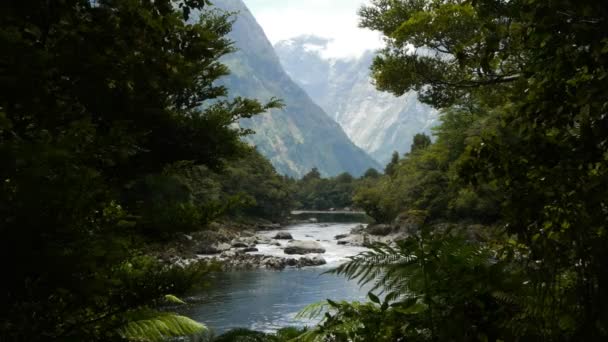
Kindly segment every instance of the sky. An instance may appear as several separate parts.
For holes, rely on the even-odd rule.
[[[322,53],[323,57],[332,58],[357,57],[366,50],[380,48],[382,42],[378,33],[358,27],[359,19],[357,15],[358,9],[368,1],[362,0],[244,0],[272,43],[302,35],[315,35],[333,40]]]

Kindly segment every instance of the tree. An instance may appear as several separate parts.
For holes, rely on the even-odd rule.
[[[349,173],[348,172],[344,172],[335,177],[336,182],[341,183],[351,183],[354,181],[354,177]]]
[[[366,171],[363,176],[363,178],[376,179],[380,177],[381,175],[375,168],[371,168],[367,170]]]
[[[423,133],[419,133],[414,136],[413,141],[413,142],[410,148],[410,152],[413,153],[417,151],[422,150],[426,148],[431,145],[431,141],[430,137]]]
[[[394,151],[391,158],[390,162],[386,165],[384,172],[386,175],[393,176],[395,172],[395,170],[399,163],[399,153],[396,151]]]
[[[374,30],[380,31],[387,39],[387,45],[375,58],[372,68],[372,74],[379,89],[401,95],[410,90],[418,91],[421,100],[439,107],[445,107],[468,95],[472,89],[482,87],[491,88],[521,80],[525,61],[520,54],[523,40],[521,23],[516,11],[525,6],[517,2],[504,2],[491,0],[479,2],[456,2],[440,0],[428,2],[414,1],[372,0],[371,5],[361,8],[360,13],[362,26]]]
[[[219,180],[226,196],[243,196],[249,199],[246,204],[233,209],[228,212],[234,216],[241,214],[247,216],[279,221],[287,217],[294,204],[292,199],[294,190],[291,182],[287,181],[278,174],[270,162],[261,155],[254,147],[240,159],[230,162],[225,173],[219,175]]]
[[[313,167],[307,174],[303,176],[302,180],[306,182],[310,181],[317,180],[321,179],[321,175],[319,171],[316,167]]]
[[[155,238],[178,219],[180,228],[203,223],[200,208],[190,202],[180,185],[165,178],[154,178],[177,162],[187,161],[220,171],[225,162],[247,150],[240,138],[248,132],[234,127],[235,122],[279,105],[273,100],[266,104],[244,98],[226,99],[227,90],[215,82],[229,71],[218,60],[234,49],[225,35],[231,30],[228,14],[205,10],[207,0],[168,1],[115,0],[19,1],[3,1],[0,17],[0,42],[4,48],[0,81],[0,231],[3,236],[0,249],[13,260],[5,269],[4,291],[0,298],[0,340],[116,340],[127,335],[129,324],[152,319],[155,311],[150,308],[163,301],[166,294],[183,292],[201,277],[205,267],[194,266],[184,270],[159,263],[155,258],[142,256],[142,241]],[[147,189],[162,189],[163,195],[153,199],[173,206],[162,214],[166,219],[159,220],[159,212],[129,199],[129,187],[143,181]],[[203,10],[200,20],[188,21],[190,12]]]
[[[453,1],[406,1],[376,0],[360,11],[363,26],[383,32],[388,44],[373,61],[372,73],[378,88],[400,95],[411,90],[417,91],[421,100],[479,121],[466,128],[476,130],[463,141],[464,153],[449,154],[456,159],[451,169],[457,179],[473,188],[488,187],[501,196],[501,217],[508,231],[527,247],[539,268],[529,268],[542,300],[534,310],[555,312],[542,318],[539,325],[545,339],[599,339],[608,335],[601,322],[608,318],[608,279],[602,270],[607,268],[606,239],[605,193],[607,178],[606,108],[608,104],[608,91],[602,81],[606,76],[608,22],[604,19],[608,13],[606,6],[596,1]],[[463,192],[461,197],[466,203],[469,192]],[[449,137],[457,137],[456,131],[451,131]],[[479,109],[486,112],[479,118]],[[565,301],[552,301],[559,297]],[[567,278],[570,285],[562,283]]]

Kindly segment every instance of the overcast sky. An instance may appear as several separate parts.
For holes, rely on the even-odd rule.
[[[358,20],[357,11],[366,0],[244,0],[266,33],[272,43],[305,34],[310,34],[333,39],[333,43],[329,45],[327,50],[322,53],[327,57],[341,57],[356,56],[368,49],[376,49],[382,45],[378,33],[358,28]]]

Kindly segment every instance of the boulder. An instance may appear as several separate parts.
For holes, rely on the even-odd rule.
[[[340,240],[342,241],[338,241],[337,244],[338,245],[347,245],[351,243],[348,241]]]
[[[364,233],[366,226],[362,224],[360,224],[358,225],[352,229],[351,230],[351,234],[359,234]]]
[[[237,248],[246,248],[251,246],[247,243],[243,241],[240,241],[236,240],[231,243],[232,247]]]
[[[272,243],[272,239],[265,237],[257,237],[255,241],[255,244],[270,244]]]
[[[219,244],[209,245],[205,245],[199,246],[199,247],[196,252],[197,254],[204,255],[210,255],[219,254],[226,251],[230,249],[232,247],[228,244],[224,243],[217,243]]]
[[[318,266],[323,265],[327,263],[325,259],[319,256],[314,256],[316,257],[303,257],[298,261],[298,265],[299,267]]]
[[[240,250],[240,251],[244,253],[254,252],[258,252],[259,251],[258,248],[252,247],[247,247]]]
[[[369,226],[366,230],[368,234],[378,236],[385,236],[391,233],[393,228],[389,225],[385,224],[376,224],[378,225]]]
[[[219,254],[222,252],[218,250],[213,246],[211,245],[202,245],[204,246],[200,246],[196,249],[195,253],[201,255],[210,255]]]
[[[350,235],[346,234],[339,234],[341,235],[337,235],[334,237],[336,240],[340,240],[348,237]]]
[[[279,232],[275,235],[274,239],[281,240],[292,240],[293,238],[291,234],[287,232]]]
[[[289,258],[285,259],[285,264],[288,266],[297,266],[298,264],[298,260],[293,258]]]
[[[281,225],[277,223],[269,223],[267,224],[262,224],[258,225],[258,229],[261,230],[277,230],[281,228]]]
[[[256,245],[258,238],[254,236],[249,236],[251,237],[240,237],[232,240],[231,243],[232,247],[236,248],[240,248],[253,247]]]
[[[232,250],[227,250],[229,251],[222,252],[220,256],[222,258],[227,258],[225,259],[232,258],[233,258],[237,256],[237,252]]]
[[[299,255],[314,253],[325,253],[325,249],[318,242],[312,241],[294,241],[288,245],[284,250],[285,254],[301,254]]]
[[[286,267],[286,263],[285,259],[273,257],[271,258],[266,259],[263,261],[263,265],[267,268],[277,270],[281,270],[285,268]]]

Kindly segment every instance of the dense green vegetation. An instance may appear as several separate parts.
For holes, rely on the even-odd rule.
[[[190,200],[196,206],[210,209],[206,222],[221,216],[227,216],[233,219],[239,219],[256,218],[279,222],[285,219],[295,204],[293,199],[294,183],[292,179],[278,174],[269,161],[262,156],[255,148],[243,147],[243,152],[231,160],[226,160],[222,169],[215,171],[203,165],[194,165],[190,162],[174,166],[171,171],[171,177],[190,194]],[[157,189],[152,192],[157,195],[161,192]],[[151,192],[145,196],[152,196]]]
[[[6,263],[0,309],[0,341],[33,341],[158,340],[164,336],[192,334],[205,327],[187,318],[156,310],[165,302],[178,300],[174,296],[202,283],[212,265],[198,263],[182,267],[162,263],[146,252],[148,243],[204,228],[209,221],[225,213],[275,218],[282,216],[289,205],[284,181],[260,155],[240,141],[248,131],[233,127],[235,122],[280,106],[276,100],[265,104],[242,98],[226,99],[227,90],[215,81],[229,71],[218,60],[234,49],[225,35],[230,31],[230,19],[225,13],[205,11],[208,1],[72,0],[64,1],[4,1],[0,10],[0,41],[4,49],[0,63],[0,214],[1,248]],[[190,13],[201,10],[200,20],[190,20]]]
[[[364,183],[357,187],[354,193],[355,206],[362,208],[378,222],[387,223],[395,219],[400,213],[412,210],[424,210],[432,219],[455,220],[468,220],[485,223],[490,223],[499,219],[500,201],[496,185],[491,182],[474,185],[459,177],[459,170],[465,150],[469,132],[476,132],[467,125],[474,125],[474,117],[461,111],[449,109],[443,112],[441,119],[442,124],[435,129],[436,141],[432,146],[427,139],[418,140],[414,139],[411,152],[402,157],[394,155],[393,160],[386,166],[385,176],[374,181]]]
[[[331,210],[329,209],[341,210],[353,207],[353,195],[356,188],[362,183],[366,183],[372,180],[378,179],[380,175],[378,171],[372,168],[368,169],[360,178],[355,178],[348,173],[343,173],[335,177],[327,178],[323,178],[317,169],[314,168],[300,179],[294,182],[293,187],[294,206],[298,209],[313,210]]]
[[[608,256],[606,192],[608,188],[608,91],[604,84],[608,73],[608,7],[598,1],[444,1],[374,0],[360,11],[363,26],[382,32],[388,45],[377,56],[371,71],[378,87],[399,95],[415,89],[423,101],[442,109],[442,123],[435,132],[437,139],[431,146],[420,138],[411,153],[390,163],[385,176],[356,189],[355,202],[380,222],[415,214],[427,218],[422,230],[394,246],[380,245],[339,268],[336,272],[361,281],[375,283],[386,295],[382,301],[372,294],[369,303],[326,303],[331,312],[317,329],[307,334],[308,340],[361,341],[500,341],[592,341],[608,339]],[[470,223],[482,223],[473,231]]]
[[[591,341],[608,339],[608,206],[606,194],[608,187],[608,7],[599,1],[539,0],[374,0],[361,10],[362,26],[382,32],[388,45],[376,58],[371,71],[378,87],[398,95],[415,89],[422,100],[443,111],[434,142],[424,134],[417,135],[405,157],[395,154],[382,175],[370,168],[359,180],[346,173],[325,180],[315,168],[298,181],[279,176],[267,160],[240,140],[251,131],[235,127],[237,122],[281,105],[277,100],[264,103],[230,95],[216,80],[229,72],[218,60],[232,51],[229,15],[206,10],[207,0],[103,0],[25,1],[9,0],[0,5],[0,42],[4,48],[0,62],[0,248],[6,261],[0,305],[0,341],[57,341],[156,340],[204,332],[204,325],[163,310],[164,304],[177,305],[181,294],[204,281],[213,264],[195,263],[185,266],[164,263],[150,253],[150,245],[202,228],[223,215],[281,220],[293,206],[312,210],[358,206],[381,223],[414,216],[423,222],[418,232],[393,245],[379,244],[334,271],[375,286],[367,303],[324,302],[329,311],[319,326],[305,332],[290,329],[271,334],[237,330],[216,338],[220,341],[246,340],[279,341],[293,338],[314,341]],[[324,307],[312,306],[306,313],[317,314]]]

